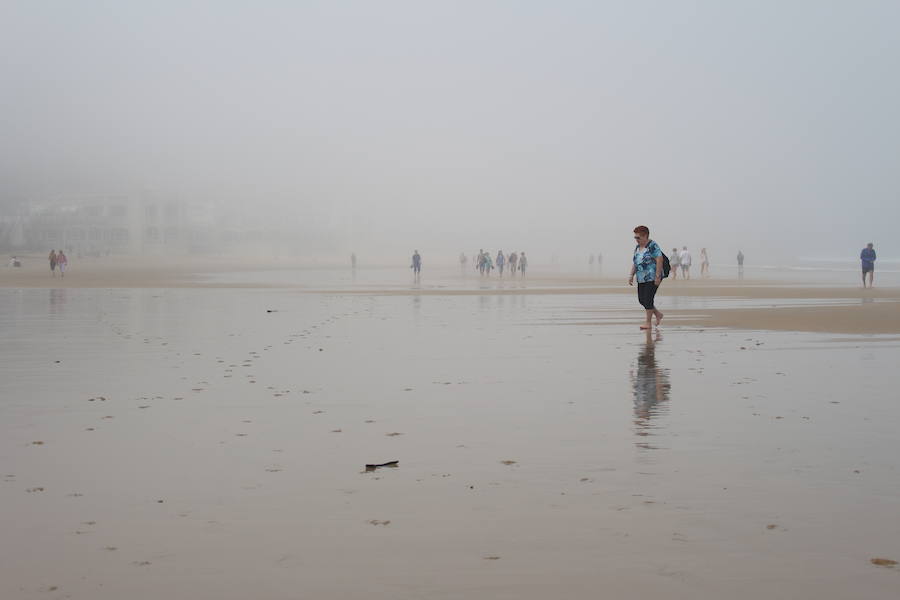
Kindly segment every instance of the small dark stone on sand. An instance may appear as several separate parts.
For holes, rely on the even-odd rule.
[[[873,565],[885,567],[889,567],[890,568],[895,566],[899,563],[895,560],[884,558],[873,558],[869,560]]]

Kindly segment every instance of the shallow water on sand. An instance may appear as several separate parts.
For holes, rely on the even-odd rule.
[[[5,540],[0,549],[0,598],[369,598],[645,598],[654,593],[677,598],[886,598],[900,587],[898,569],[873,566],[871,557],[900,558],[898,451],[900,345],[895,338],[734,331],[668,326],[660,336],[637,332],[638,312],[617,296],[341,296],[273,290],[173,289],[1,289],[0,299],[0,517]],[[722,300],[680,298],[692,307],[712,308]],[[364,465],[393,460],[400,466],[365,473]],[[586,319],[603,326],[572,325]]]

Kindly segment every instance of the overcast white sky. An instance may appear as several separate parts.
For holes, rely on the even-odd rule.
[[[272,211],[288,223],[311,218],[359,253],[383,254],[417,247],[425,254],[471,252],[482,246],[565,256],[630,251],[631,227],[646,223],[663,245],[709,246],[713,260],[741,249],[750,257],[854,256],[868,240],[886,256],[900,257],[897,228],[900,217],[900,2],[757,1],[353,2],[1,1],[0,9],[0,195],[9,199],[61,193],[162,190],[193,198],[216,198]]]

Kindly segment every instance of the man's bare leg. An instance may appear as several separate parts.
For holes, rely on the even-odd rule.
[[[658,328],[664,316],[664,314],[658,310],[654,308],[652,312],[655,316],[656,320],[656,325]]]
[[[654,308],[649,310],[645,310],[646,316],[645,324],[640,326],[640,330],[650,330],[652,327],[651,322],[652,316],[654,312]]]

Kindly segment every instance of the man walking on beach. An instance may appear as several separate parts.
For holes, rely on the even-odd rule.
[[[417,250],[414,250],[414,253],[412,257],[412,262],[411,267],[414,272],[414,277],[417,281],[420,277],[421,265],[421,258]]]
[[[60,273],[60,277],[64,277],[66,268],[68,263],[67,258],[62,249],[57,254],[57,262],[59,269]]]
[[[744,255],[740,249],[737,255],[738,273],[739,279],[743,279],[743,271]]]
[[[691,255],[686,246],[683,246],[683,250],[679,253],[680,263],[682,270],[683,279],[690,280],[690,268],[692,263],[692,259]]]
[[[873,247],[873,243],[870,242],[861,252],[860,256],[862,269],[862,278],[864,290],[867,287],[866,282],[866,277],[868,273],[868,287],[873,287],[874,270],[874,266],[876,258],[876,253]]]
[[[57,256],[54,248],[50,253],[48,257],[52,277],[55,277],[55,271],[57,264]]]
[[[655,315],[657,328],[664,315],[654,307],[654,299],[663,276],[663,254],[658,244],[649,238],[649,229],[642,225],[634,229],[634,238],[637,244],[634,251],[633,262],[628,285],[633,286],[636,277],[638,284],[638,297],[640,304],[644,307],[646,317],[645,324],[640,327],[643,331],[652,328],[651,321]]]

